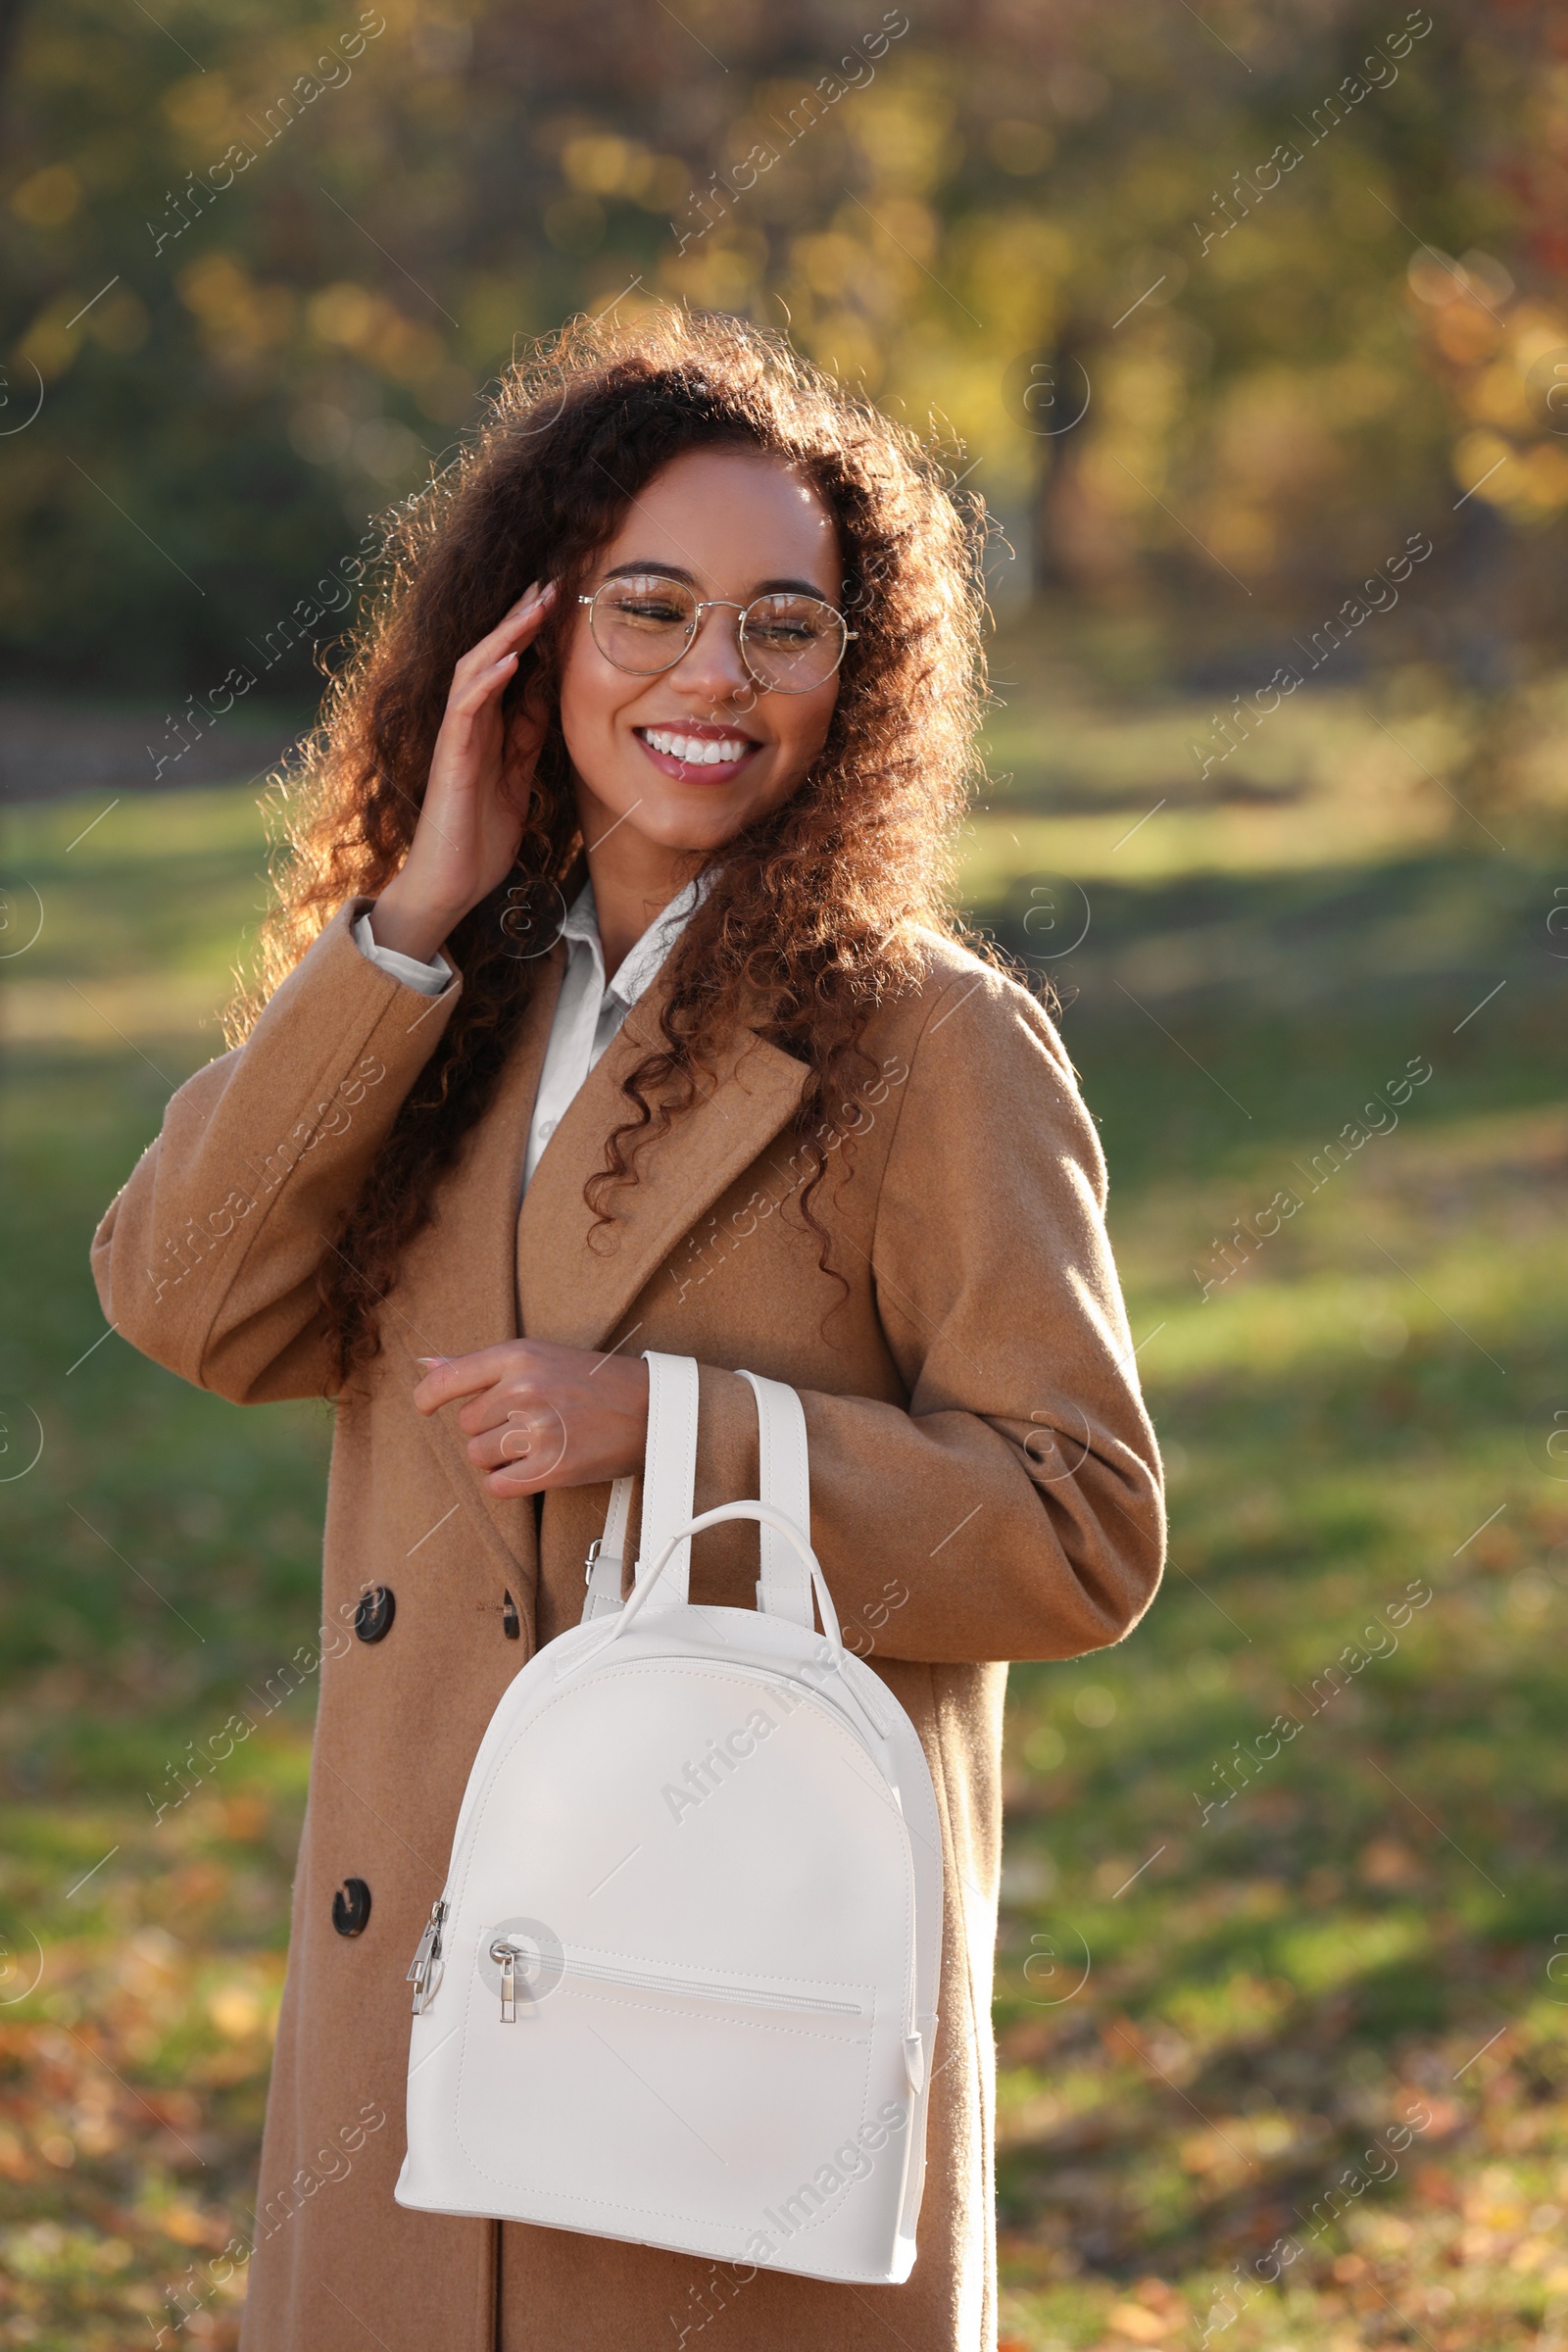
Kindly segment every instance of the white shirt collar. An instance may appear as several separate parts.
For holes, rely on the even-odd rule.
[[[586,882],[566,912],[562,929],[562,938],[588,946],[600,977],[602,991],[617,998],[628,1008],[638,1000],[664,961],[676,938],[710,889],[713,877],[710,871],[690,882],[660,913],[627,953],[612,979],[605,983],[602,943],[591,882]]]

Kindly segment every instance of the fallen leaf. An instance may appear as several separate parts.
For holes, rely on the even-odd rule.
[[[1106,2326],[1118,2334],[1138,2343],[1151,2344],[1160,2341],[1168,2331],[1168,2322],[1150,2310],[1143,2304],[1124,2302],[1115,2305],[1107,2317]]]

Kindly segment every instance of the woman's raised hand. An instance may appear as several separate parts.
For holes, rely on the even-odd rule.
[[[383,890],[371,913],[371,932],[378,945],[428,962],[457,922],[505,879],[514,859],[522,829],[522,812],[507,793],[508,722],[500,706],[522,654],[542,626],[556,597],[555,583],[535,583],[495,628],[458,662],[432,757],[427,788],[411,847],[402,869]],[[531,762],[543,738],[543,717],[514,710],[510,721],[512,760]]]

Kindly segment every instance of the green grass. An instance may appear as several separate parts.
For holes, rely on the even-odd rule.
[[[976,912],[1016,952],[1040,952],[1042,887],[1087,893],[1088,935],[1048,968],[1112,1167],[1112,1223],[1149,1396],[1170,1463],[1174,1568],[1147,1624],[1114,1652],[1011,1676],[1004,1896],[998,1964],[1000,2195],[1004,2342],[1038,2352],[1149,2343],[1322,2351],[1406,2341],[1453,2352],[1560,2340],[1568,2311],[1568,1897],[1564,1893],[1563,1641],[1568,1631],[1568,1476],[1560,1239],[1568,1125],[1559,1077],[1565,974],[1544,927],[1566,858],[1434,829],[1424,806],[1391,846],[1338,830],[1336,791],[1309,763],[1296,777],[1316,832],[1310,858],[1257,831],[1236,856],[1235,806],[1182,809],[1184,871],[1164,848],[1123,872],[1105,815],[1030,815],[1010,866],[977,834],[966,885]],[[260,901],[261,818],[242,794],[123,802],[73,847],[98,802],[26,809],[12,823],[7,869],[40,894],[45,929],[10,966],[15,1046],[5,1077],[5,1281],[0,1868],[0,2343],[120,2352],[245,2228],[308,1760],[309,1688],[177,1807],[172,1770],[316,1628],[325,1408],[233,1409],[187,1390],[104,1332],[85,1264],[90,1229],[182,1076],[221,1044],[211,1022]],[[1397,1120],[1326,1173],[1322,1151],[1412,1058],[1432,1066]],[[1132,755],[1083,725],[1070,760],[1113,781]],[[235,2302],[210,2293],[188,2332],[231,2346]],[[1261,1239],[1257,1214],[1287,1187],[1300,1206]]]

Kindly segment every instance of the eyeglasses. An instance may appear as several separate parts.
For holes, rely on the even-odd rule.
[[[793,592],[766,593],[741,608],[734,600],[699,600],[690,586],[665,574],[642,573],[612,577],[576,601],[589,608],[589,625],[596,647],[612,664],[630,674],[654,675],[675,666],[692,645],[707,612],[720,607],[738,612],[737,646],[750,676],[760,690],[796,694],[808,692],[826,683],[838,671],[851,636],[841,612],[823,599]]]

